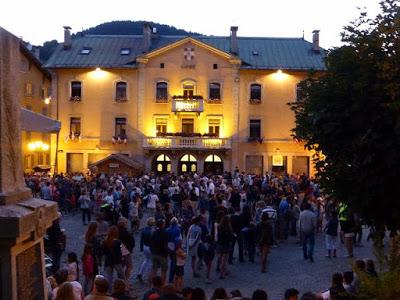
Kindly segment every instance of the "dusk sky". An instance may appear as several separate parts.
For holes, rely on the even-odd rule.
[[[62,42],[64,25],[71,26],[73,32],[92,27],[104,22],[115,20],[144,20],[171,25],[175,27],[208,35],[228,35],[230,26],[235,25],[239,26],[238,36],[302,37],[303,29],[306,40],[311,40],[311,31],[318,28],[321,32],[320,42],[322,46],[326,48],[340,45],[340,33],[343,27],[356,18],[360,14],[356,7],[365,7],[369,15],[373,18],[379,11],[378,0],[337,0],[333,1],[323,0],[281,0],[277,1],[265,0],[242,1],[214,0],[186,1],[172,0],[164,1],[142,1],[128,0],[108,1],[72,0],[66,1],[42,0],[38,1],[26,0],[3,1],[0,13],[0,25],[14,34],[33,44],[37,45],[49,40],[56,39]]]

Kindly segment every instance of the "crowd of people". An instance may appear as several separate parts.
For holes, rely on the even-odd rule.
[[[327,259],[337,258],[337,245],[339,241],[345,243],[348,257],[353,257],[353,245],[361,241],[362,233],[361,220],[349,211],[347,206],[321,193],[319,186],[305,175],[272,175],[256,176],[236,170],[232,173],[226,172],[222,175],[209,175],[187,174],[178,176],[173,174],[146,174],[136,177],[129,177],[119,174],[110,176],[105,174],[87,175],[80,174],[47,176],[25,175],[26,183],[35,196],[59,203],[60,215],[66,215],[81,211],[83,225],[87,226],[80,262],[76,253],[68,253],[66,265],[61,266],[60,262],[65,243],[58,219],[48,231],[46,250],[52,261],[52,275],[48,278],[50,299],[131,299],[132,281],[137,280],[153,287],[144,295],[143,300],[170,299],[208,299],[201,288],[185,288],[184,275],[188,268],[194,278],[203,278],[210,284],[216,275],[222,280],[230,276],[229,264],[258,261],[258,270],[264,274],[268,269],[268,256],[272,248],[287,240],[292,235],[302,247],[304,260],[314,263],[315,233],[325,233],[326,241]],[[295,289],[289,289],[285,295],[286,299],[356,299],[359,281],[353,272],[333,274],[331,288],[320,294],[307,293],[300,297]],[[244,298],[238,289],[229,293],[223,289],[216,289],[211,299],[234,299]],[[138,249],[143,252],[143,260],[137,273],[133,275],[133,253]],[[377,275],[371,262],[356,261],[357,270]],[[267,291],[256,290],[250,299],[268,299]],[[200,272],[205,269],[204,277]]]

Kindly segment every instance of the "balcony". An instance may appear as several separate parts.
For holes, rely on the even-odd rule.
[[[172,112],[193,112],[200,113],[204,111],[204,102],[203,97],[198,95],[195,95],[190,97],[180,96],[173,96],[172,99]]]
[[[162,136],[158,137],[146,137],[143,141],[143,147],[149,149],[167,148],[174,149],[231,149],[231,140],[227,138],[210,137],[200,136],[187,137],[185,136]]]

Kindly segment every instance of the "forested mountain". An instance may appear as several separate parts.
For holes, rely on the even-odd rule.
[[[104,35],[142,35],[143,25],[146,21],[113,21],[109,22],[103,23],[94,27],[89,28],[72,35],[72,39],[83,34]],[[165,35],[202,35],[194,32],[189,32],[182,29],[178,29],[172,26],[151,22],[147,22],[156,29],[158,34]],[[59,43],[55,39],[44,43],[40,50],[40,59],[44,62],[49,58]]]

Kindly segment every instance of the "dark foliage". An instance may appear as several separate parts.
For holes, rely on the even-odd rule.
[[[295,136],[306,143],[307,148],[315,151],[317,174],[323,187],[339,199],[348,203],[350,208],[361,214],[365,221],[377,227],[387,226],[399,228],[400,222],[400,89],[400,21],[399,0],[381,1],[382,13],[372,20],[362,13],[358,19],[346,27],[342,37],[346,45],[332,50],[327,57],[327,72],[321,76],[313,76],[302,83],[305,96],[303,100],[290,105],[296,116]]]

